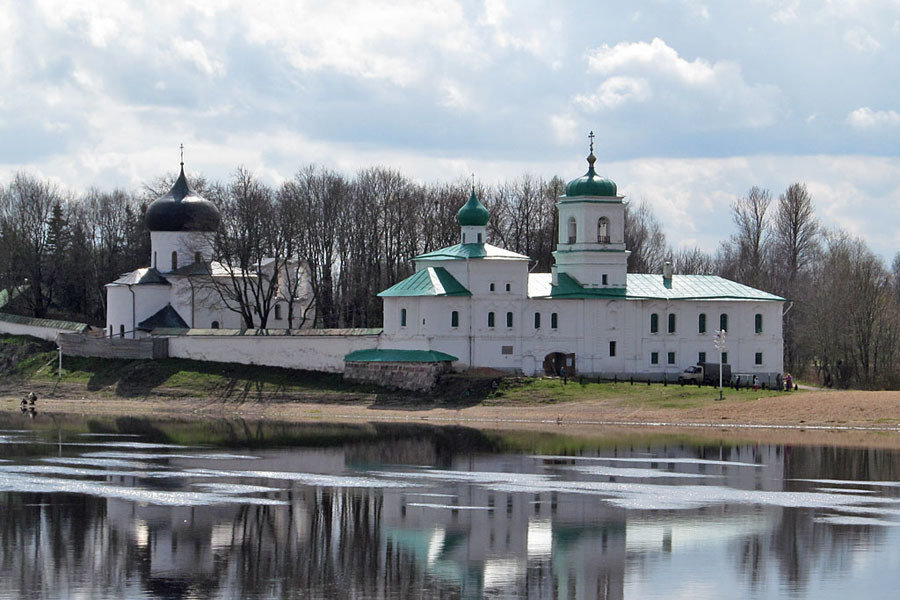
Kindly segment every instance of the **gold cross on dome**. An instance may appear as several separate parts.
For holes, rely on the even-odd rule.
[[[590,140],[590,151],[592,154],[593,150],[593,142],[595,135],[593,132],[594,131],[590,131],[589,136],[588,136]]]
[[[181,161],[182,167],[184,163],[183,157],[184,159],[184,152],[183,154],[184,147],[183,142],[180,146]]]

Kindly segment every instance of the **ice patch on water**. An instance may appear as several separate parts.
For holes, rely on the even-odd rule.
[[[343,476],[308,473],[273,471],[221,471],[205,469],[187,469],[184,473],[221,477],[257,478],[292,481],[312,486],[343,488],[396,488],[411,487],[410,483],[382,478],[379,472],[379,477],[359,476]]]
[[[458,496],[454,494],[432,493],[409,492],[404,495],[407,497],[426,497],[449,498],[454,498]]]
[[[243,484],[223,483],[210,482],[208,483],[204,482],[202,483],[194,483],[193,486],[208,490],[212,492],[217,492],[229,494],[242,494],[255,493],[278,492],[283,489],[269,487]]]
[[[134,453],[111,451],[81,453],[81,456],[92,458],[116,458],[130,459],[135,458],[143,460],[168,459],[182,459],[215,460],[255,460],[260,458],[256,456],[224,453],[193,453],[189,454],[169,453],[150,453],[140,452]]]
[[[591,481],[566,481],[546,475],[484,472],[442,471],[427,470],[421,471],[389,473],[392,477],[450,483],[466,482],[495,491],[513,493],[567,493],[597,495],[613,506],[635,510],[665,510],[690,509],[723,504],[752,505],[765,505],[789,508],[825,508],[838,509],[845,506],[863,506],[883,503],[900,504],[900,499],[889,499],[864,495],[811,492],[768,491],[735,489],[723,486],[677,485]]]
[[[115,433],[80,433],[79,436],[84,437],[141,437],[141,434]]]
[[[663,471],[655,469],[625,468],[621,467],[596,466],[571,466],[564,469],[591,475],[616,477],[631,478],[701,478],[722,477],[717,475],[687,473]]]
[[[586,461],[619,462],[655,463],[672,464],[685,464],[735,466],[740,466],[756,468],[761,468],[766,466],[761,464],[735,461],[705,459],[681,457],[675,457],[671,458],[667,457],[595,457],[552,455],[532,455],[531,458],[542,460],[569,460]]]
[[[831,493],[856,494],[874,494],[877,493],[873,490],[869,490],[846,488],[825,487],[816,488],[817,491]]]
[[[829,515],[815,518],[813,522],[842,526],[865,526],[894,527],[900,525],[899,521],[888,521],[881,519],[862,517],[834,515]]]
[[[286,502],[262,498],[234,497],[222,493],[202,492],[152,490],[92,481],[61,479],[9,473],[0,476],[0,490],[13,492],[54,493],[76,493],[105,498],[112,498],[135,502],[166,506],[196,506],[229,504],[233,503],[267,505],[286,505]]]
[[[105,442],[100,441],[96,442],[64,442],[59,445],[66,446],[78,446],[101,447],[131,448],[134,449],[163,449],[167,448],[176,449],[185,449],[191,447],[182,445],[144,442],[119,442],[115,441]],[[57,442],[52,442],[52,445],[57,445]]]
[[[126,471],[107,469],[94,469],[49,465],[0,465],[0,472],[37,474],[46,475],[58,475],[74,477],[94,477],[98,478],[119,477],[129,477],[141,479],[219,477],[223,475],[218,475],[190,473],[183,471]]]
[[[494,509],[491,507],[481,506],[451,505],[431,503],[407,503],[407,507],[419,507],[440,509],[459,510],[470,510],[468,511],[480,510],[489,511]]]
[[[152,468],[155,466],[140,461],[116,459],[86,458],[65,457],[44,457],[39,460],[46,462],[61,464],[83,465],[97,467],[144,469]]]
[[[822,485],[851,486],[865,486],[888,487],[900,487],[900,481],[872,481],[850,480],[824,479],[808,479],[796,478],[791,481],[800,481],[814,483]]]

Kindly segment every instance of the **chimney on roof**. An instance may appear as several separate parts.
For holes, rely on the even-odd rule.
[[[673,275],[674,269],[672,261],[665,261],[663,268],[663,276],[664,280],[671,281]]]

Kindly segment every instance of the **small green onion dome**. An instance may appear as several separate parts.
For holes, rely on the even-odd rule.
[[[566,197],[581,196],[591,196],[612,197],[617,196],[617,186],[613,181],[597,174],[594,169],[594,165],[596,158],[592,152],[588,157],[589,168],[586,174],[569,182],[566,187]]]
[[[463,207],[458,211],[457,216],[458,222],[460,226],[484,226],[488,223],[490,216],[489,212],[478,199],[473,190],[469,199]]]

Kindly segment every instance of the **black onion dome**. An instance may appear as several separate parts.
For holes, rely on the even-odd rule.
[[[152,202],[147,209],[145,219],[146,225],[150,231],[201,231],[212,232],[218,228],[221,218],[219,211],[213,203],[205,199],[191,189],[187,181],[182,163],[180,175],[169,192]]]

